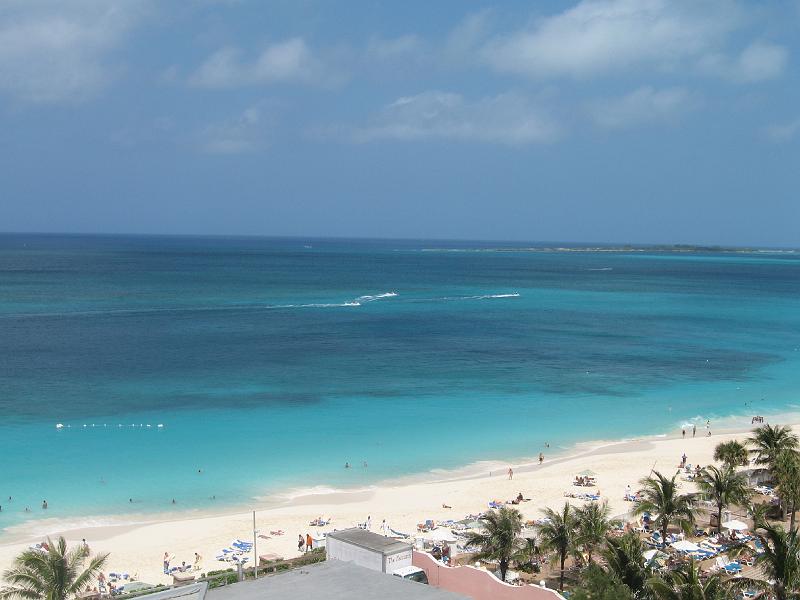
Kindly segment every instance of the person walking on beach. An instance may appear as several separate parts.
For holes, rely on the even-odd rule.
[[[305,548],[306,552],[310,551],[313,547],[313,540],[309,533],[307,533],[306,536],[306,546]]]
[[[169,574],[170,561],[170,557],[168,552],[164,552],[163,563],[163,570],[164,574]]]
[[[381,526],[381,530],[384,536],[388,538],[388,535],[389,529],[385,519],[383,519],[382,522]]]
[[[303,546],[304,548],[305,541],[302,534],[299,534],[298,539],[298,551],[301,552],[303,551]]]
[[[685,428],[683,428],[682,431],[682,438],[685,438],[686,432]]]
[[[694,438],[696,434],[696,424],[693,424],[692,429],[692,437]]]
[[[539,458],[539,464],[541,465],[543,463],[544,457],[543,453],[541,451],[539,454],[538,460]]]
[[[366,521],[366,528],[367,530],[371,530],[371,517],[369,514],[368,517]]]
[[[508,473],[508,478],[509,480],[513,480],[513,469],[510,467],[509,466]]]
[[[194,554],[194,569],[195,571],[199,571],[201,569],[201,565],[200,565],[202,558],[200,554],[196,552]]]

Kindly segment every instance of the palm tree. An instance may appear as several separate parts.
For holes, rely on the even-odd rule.
[[[721,462],[726,466],[730,466],[732,468],[747,465],[749,460],[749,453],[745,445],[736,440],[732,440],[727,442],[722,442],[715,447],[714,456],[714,460]]]
[[[720,469],[714,466],[709,466],[702,470],[700,477],[696,482],[697,486],[704,498],[713,502],[717,506],[718,530],[721,531],[723,509],[733,504],[743,504],[748,500],[750,493],[746,477],[743,473],[737,473],[732,467],[727,466]]]
[[[746,589],[757,590],[763,593],[758,598],[773,598],[777,600],[797,600],[800,596],[800,538],[797,531],[785,531],[781,526],[772,526],[761,523],[755,534],[764,548],[764,552],[756,557],[756,564],[764,575],[764,579],[757,579],[743,578],[735,580],[735,587],[741,590]]]
[[[577,537],[577,522],[575,511],[567,502],[559,512],[549,508],[544,510],[545,522],[538,527],[539,532],[540,544],[543,549],[557,556],[560,561],[560,582],[559,589],[563,592],[566,558],[575,552]]]
[[[656,515],[653,520],[661,534],[663,540],[665,541],[669,525],[674,524],[678,526],[686,533],[690,533],[692,524],[694,523],[696,511],[693,498],[687,494],[678,494],[678,485],[675,480],[677,475],[669,479],[655,470],[651,476],[641,480],[642,492],[642,500],[634,509],[634,514],[638,516],[646,512]]]
[[[524,546],[524,541],[520,536],[522,528],[522,519],[521,514],[516,508],[502,507],[496,512],[490,512],[479,518],[483,526],[482,530],[470,533],[467,538],[466,545],[480,547],[479,552],[475,555],[475,559],[484,559],[498,562],[502,581],[505,581],[506,573],[512,559],[522,551]]]
[[[577,542],[587,553],[587,560],[591,564],[593,551],[604,543],[608,534],[617,522],[610,519],[611,511],[606,500],[601,504],[591,503],[574,511],[577,522]]]
[[[778,454],[783,450],[798,450],[798,439],[796,435],[792,433],[791,428],[787,426],[773,426],[766,424],[753,430],[751,438],[748,441],[752,448],[751,453],[755,454],[757,464],[766,466],[771,471],[773,471]]]
[[[53,543],[48,537],[46,550],[38,550],[30,549],[23,552],[15,559],[12,567],[2,575],[8,585],[0,589],[0,600],[71,600],[84,590],[101,571],[107,559],[108,554],[101,554],[91,558],[89,548],[84,544],[68,549],[64,538],[60,537]]]
[[[635,532],[629,532],[619,538],[608,538],[605,549],[601,553],[606,563],[608,571],[612,572],[616,577],[630,589],[636,599],[647,596],[646,583],[653,573],[647,565],[643,555],[644,549],[642,541]]]
[[[795,530],[795,514],[800,503],[800,453],[795,450],[787,450],[785,449],[777,454],[774,468],[778,494],[782,503],[786,503],[790,511],[790,530]]]
[[[657,600],[725,600],[729,598],[725,584],[719,574],[713,575],[705,579],[701,578],[701,570],[696,567],[695,560],[690,562],[667,574],[664,578],[654,577],[648,581],[648,585]]]

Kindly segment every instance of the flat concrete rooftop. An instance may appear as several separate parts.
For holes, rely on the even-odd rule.
[[[345,561],[325,561],[253,581],[247,581],[209,590],[207,594],[207,600],[259,600],[296,599],[300,598],[334,600],[350,600],[357,598],[364,600],[468,600],[466,597],[419,583],[375,571]]]

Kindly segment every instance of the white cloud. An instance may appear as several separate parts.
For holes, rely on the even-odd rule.
[[[531,26],[508,35],[494,37],[480,51],[484,60],[496,70],[538,77],[564,76],[587,77],[639,68],[673,69],[720,48],[728,34],[738,26],[740,12],[729,2],[673,2],[665,0],[583,0],[575,6],[558,14],[535,20]]]
[[[555,121],[542,109],[525,97],[512,93],[503,94],[474,101],[470,101],[458,94],[439,91],[429,91],[413,96],[400,98],[389,105],[366,126],[350,131],[350,139],[360,143],[383,139],[406,140],[446,139],[460,141],[470,141],[517,145],[552,141],[559,136],[560,130]]]
[[[597,101],[590,106],[590,113],[595,122],[601,127],[613,129],[626,127],[648,122],[669,119],[697,107],[699,103],[696,97],[684,88],[676,87],[658,90],[649,86],[644,86],[622,97]]]
[[[721,53],[714,53],[706,55],[700,60],[698,65],[701,72],[723,78],[736,83],[750,83],[777,78],[782,74],[788,62],[788,53],[784,47],[770,43],[756,41],[745,47],[737,57],[731,57]]]
[[[775,142],[789,142],[800,134],[800,117],[794,120],[783,124],[776,124],[769,127],[764,131],[769,139]]]
[[[75,0],[60,2],[54,0],[34,1],[7,0],[0,5],[0,93],[6,93],[22,101],[38,103],[76,103],[91,97],[100,91],[113,77],[108,55],[120,45],[130,31],[146,12],[146,3],[120,0]]]
[[[261,108],[254,106],[245,110],[234,118],[208,126],[200,134],[200,149],[204,152],[211,154],[240,154],[254,151],[263,146],[265,142],[267,124]]]
[[[267,46],[261,51],[255,59],[249,62],[242,59],[242,51],[232,47],[223,47],[210,56],[190,78],[190,83],[197,86],[213,88],[224,88],[284,82],[324,85],[329,85],[337,77],[314,54],[302,38],[293,38]]]
[[[741,53],[737,62],[736,77],[745,82],[752,82],[776,78],[782,74],[788,59],[788,54],[785,48],[774,44],[759,42],[754,42]]]
[[[448,61],[457,63],[474,58],[477,47],[484,41],[489,34],[489,22],[491,13],[488,9],[467,16],[453,29],[447,37],[444,44],[444,56]]]
[[[416,57],[424,51],[425,43],[417,35],[411,34],[407,34],[394,38],[383,38],[378,36],[374,36],[369,40],[366,51],[368,57],[379,61],[390,60],[400,58]]]

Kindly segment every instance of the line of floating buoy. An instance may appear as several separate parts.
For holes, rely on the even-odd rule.
[[[134,428],[151,428],[154,426],[151,424],[131,424],[126,426],[120,423],[116,426],[119,428],[127,427]],[[66,428],[71,428],[70,424],[65,425],[62,423],[56,423],[55,428],[59,430]],[[82,428],[90,428],[101,427],[97,424],[94,423],[90,424],[82,424]],[[164,423],[159,423],[155,426],[158,430],[164,428]],[[108,424],[104,423],[103,422],[102,427],[108,427]]]

